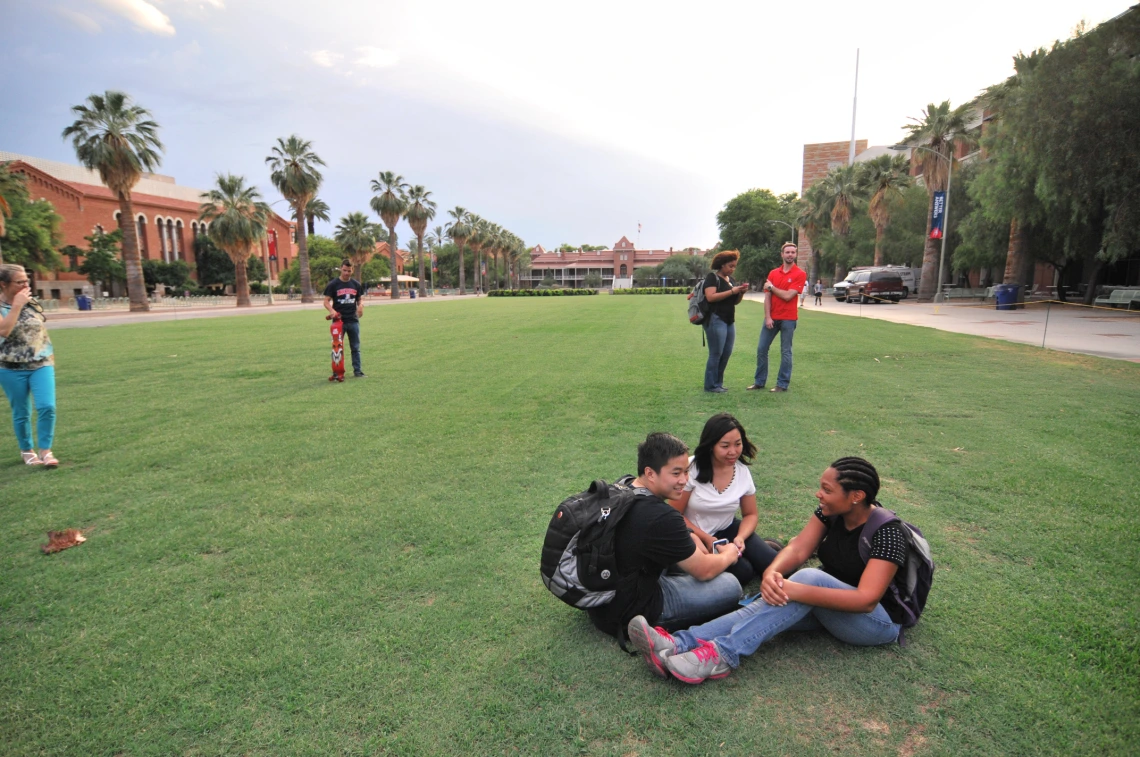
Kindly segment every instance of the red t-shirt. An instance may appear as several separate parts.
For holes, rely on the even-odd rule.
[[[769,274],[767,280],[775,287],[785,290],[793,290],[798,293],[802,293],[806,285],[807,274],[794,263],[792,267],[786,274],[781,267],[773,269]],[[794,297],[789,301],[785,301],[771,293],[767,294],[771,300],[770,314],[773,320],[798,320],[798,298]]]

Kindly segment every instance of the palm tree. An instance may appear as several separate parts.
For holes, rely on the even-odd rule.
[[[301,139],[295,134],[286,139],[278,138],[277,145],[272,148],[272,154],[265,159],[271,170],[271,181],[283,197],[291,204],[296,222],[296,233],[298,248],[298,257],[303,303],[314,302],[314,297],[310,271],[305,224],[300,219],[304,218],[304,210],[315,196],[323,179],[317,167],[326,165],[311,149],[311,142]]]
[[[362,269],[373,252],[377,241],[376,234],[376,225],[372,223],[365,212],[353,212],[342,218],[336,227],[334,239],[344,250],[348,257],[352,260],[354,268],[354,279],[362,280]]]
[[[305,217],[307,228],[307,232],[310,236],[315,234],[315,220],[321,220],[327,222],[331,220],[330,213],[330,209],[326,202],[317,197],[313,197],[307,204],[305,210]]]
[[[62,138],[71,138],[78,159],[82,165],[99,173],[101,180],[117,198],[120,208],[119,224],[122,231],[122,248],[131,311],[148,311],[149,307],[139,251],[139,243],[131,193],[144,172],[153,172],[161,163],[160,153],[164,148],[157,136],[158,124],[150,119],[150,113],[140,106],[132,104],[129,96],[123,92],[107,90],[103,95],[91,94],[85,104],[74,106],[71,112],[78,117],[73,124],[62,131]]]
[[[905,144],[926,148],[922,150],[915,150],[912,158],[920,168],[923,180],[931,199],[931,213],[933,209],[934,193],[946,189],[951,161],[958,146],[972,144],[974,140],[968,129],[969,109],[966,104],[952,109],[948,100],[938,105],[929,104],[923,112],[922,119],[904,127],[909,133]],[[928,212],[921,280],[919,286],[919,301],[929,301],[933,299],[937,285],[939,258],[939,241],[930,237],[932,214]]]
[[[818,241],[818,231],[829,225],[830,214],[831,210],[822,182],[816,182],[805,191],[801,198],[796,222],[803,230],[801,238],[806,235],[812,247],[811,270],[809,274],[809,280],[814,281],[819,277],[820,263],[820,251]]]
[[[459,276],[459,295],[466,295],[465,284],[464,249],[465,242],[471,234],[472,229],[468,222],[469,214],[467,210],[459,205],[447,213],[453,220],[447,224],[447,233],[456,244],[458,248]]]
[[[199,220],[209,223],[207,235],[216,246],[226,252],[235,265],[235,286],[238,307],[251,306],[247,266],[247,262],[255,247],[265,235],[272,212],[267,204],[259,200],[260,194],[255,187],[245,185],[244,177],[227,174],[217,174],[216,187],[201,195],[203,202],[199,209]]]
[[[436,204],[430,197],[432,193],[428,191],[421,185],[415,185],[407,191],[407,205],[403,215],[417,238],[418,259],[419,293],[421,297],[425,296],[425,271],[422,251],[423,247],[424,235],[428,222],[435,217]]]
[[[882,239],[890,222],[890,203],[893,198],[901,195],[901,190],[910,186],[909,161],[903,154],[891,155],[885,154],[861,164],[857,178],[860,189],[865,194],[870,196],[868,211],[876,230],[874,265],[879,266],[883,264]]]
[[[851,211],[857,199],[861,198],[861,192],[856,180],[856,170],[854,166],[836,166],[821,181],[821,191],[830,206],[830,226],[832,233],[841,238],[846,237],[850,230]],[[834,273],[836,281],[846,275],[846,264],[837,258]]]
[[[388,230],[391,270],[391,299],[399,299],[399,292],[397,278],[398,239],[395,230],[395,226],[405,211],[407,203],[405,192],[408,186],[401,176],[390,171],[380,172],[378,178],[371,181],[371,191],[375,194],[370,203],[371,207],[380,217]]]
[[[482,250],[487,236],[486,229],[487,222],[478,215],[471,213],[467,219],[471,230],[467,243],[473,252],[473,273],[475,280],[475,288],[477,294],[483,290],[481,279],[481,272]]]

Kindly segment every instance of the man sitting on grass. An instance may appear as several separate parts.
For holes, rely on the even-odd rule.
[[[640,492],[615,530],[614,545],[620,587],[610,603],[588,610],[593,622],[602,631],[618,637],[635,615],[653,619],[652,623],[668,628],[681,628],[732,610],[741,596],[741,586],[733,575],[724,571],[740,558],[736,546],[731,543],[719,546],[717,553],[711,554],[697,548],[696,541],[679,512],[664,501],[680,496],[688,479],[689,462],[686,444],[668,433],[651,433],[638,448],[638,476],[632,483]],[[675,563],[684,572],[679,575],[665,575],[666,569]]]

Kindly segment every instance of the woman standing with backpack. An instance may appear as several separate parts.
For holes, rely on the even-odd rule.
[[[736,304],[740,302],[744,293],[748,288],[747,284],[737,284],[731,277],[739,259],[739,251],[732,250],[718,253],[711,262],[712,271],[705,277],[704,292],[709,311],[704,327],[706,332],[709,352],[704,379],[704,388],[706,392],[723,393],[727,391],[723,384],[724,372],[733,350],[735,335],[734,317]]]
[[[741,662],[741,658],[756,651],[763,642],[786,630],[825,630],[846,643],[866,646],[887,644],[898,639],[902,628],[917,619],[914,609],[905,605],[891,588],[900,567],[907,565],[912,531],[896,517],[879,525],[870,537],[869,556],[864,559],[860,546],[862,530],[878,506],[879,477],[874,467],[862,458],[846,457],[834,462],[822,475],[816,497],[820,504],[806,525],[764,572],[759,598],[739,610],[672,635],[659,628],[650,627],[643,617],[635,617],[628,625],[629,637],[657,676],[671,675],[688,684],[727,677]],[[797,570],[817,549],[822,569],[809,568]]]

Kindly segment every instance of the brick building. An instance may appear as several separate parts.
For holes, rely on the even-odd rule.
[[[0,151],[0,162],[12,161],[8,169],[24,176],[31,200],[48,200],[63,219],[61,226],[62,246],[71,245],[86,249],[85,237],[100,231],[109,232],[119,227],[120,205],[111,191],[101,183],[97,173],[80,166]],[[202,190],[178,185],[173,177],[145,173],[131,193],[141,258],[172,262],[180,259],[189,265],[192,277],[196,277],[192,238],[207,227],[197,220]],[[81,293],[87,280],[80,274],[66,270],[36,275],[37,295],[42,299],[67,300]],[[270,219],[269,238],[275,241],[276,261],[271,263],[274,275],[288,266],[296,254],[294,223],[274,213]]]
[[[538,244],[530,250],[531,260],[529,271],[521,275],[520,283],[524,288],[538,285],[549,273],[557,285],[574,288],[584,286],[585,275],[597,272],[601,277],[603,287],[626,288],[632,286],[632,276],[636,268],[657,266],[670,256],[677,254],[704,255],[707,251],[690,248],[683,250],[636,250],[633,243],[624,236],[611,249],[586,252],[579,250],[564,252],[558,250],[548,251]]]
[[[800,196],[810,187],[823,177],[833,168],[847,165],[850,152],[850,141],[804,144],[802,178]],[[798,232],[798,254],[797,265],[804,270],[811,272],[812,243],[801,227]],[[856,140],[855,147],[856,156],[867,150],[868,140]]]

